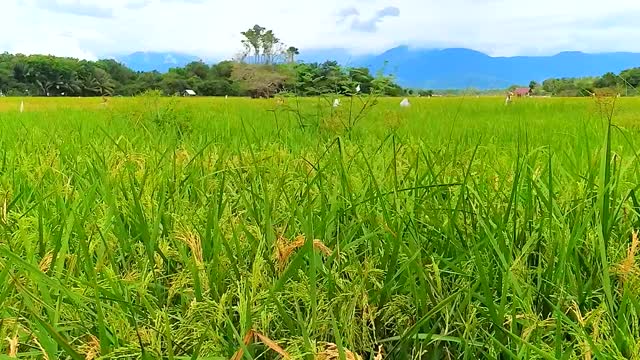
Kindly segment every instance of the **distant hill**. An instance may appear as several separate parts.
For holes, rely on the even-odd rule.
[[[337,61],[339,64],[347,66],[354,66],[358,65],[370,57],[371,56],[360,56],[352,55],[347,49],[301,49],[299,54],[296,59],[301,62],[310,63],[322,63],[326,61]]]
[[[502,89],[516,84],[527,86],[530,80],[541,81],[549,78],[599,76],[607,72],[617,73],[628,68],[640,67],[640,53],[608,53],[590,54],[579,52],[564,52],[551,56],[492,57],[481,52],[463,48],[437,49],[413,49],[406,46],[401,46],[389,50],[379,55],[365,56],[354,56],[344,49],[302,49],[297,59],[306,62],[322,62],[333,59],[343,65],[368,67],[375,73],[380,70],[395,75],[398,83],[405,87],[432,89],[460,89],[472,87],[479,89]],[[200,60],[197,56],[177,53],[145,52],[137,52],[116,59],[136,71],[154,71],[165,72],[174,67],[181,67],[193,61]]]
[[[395,75],[399,84],[406,87],[437,89],[457,89],[473,87],[480,89],[492,89],[505,88],[513,84],[528,85],[530,80],[542,81],[549,78],[599,76],[607,72],[617,73],[625,69],[640,66],[640,53],[610,53],[590,54],[579,52],[563,52],[553,56],[492,57],[474,50],[459,48],[437,50],[411,49],[405,45],[387,51],[380,55],[364,59],[361,64],[375,71],[383,68],[386,73]]]
[[[116,56],[115,59],[135,71],[157,71],[162,73],[166,72],[173,67],[181,67],[191,62],[201,60],[197,56],[186,54],[170,52],[136,52],[131,54],[122,56]],[[346,49],[303,49],[297,59],[299,61],[309,63],[316,62],[321,63],[329,60],[336,61],[341,64],[346,65],[357,65],[369,57],[360,57],[351,55]]]
[[[166,72],[171,68],[178,67],[182,67],[194,61],[199,61],[200,57],[185,54],[170,52],[136,52],[126,56],[116,57],[117,60],[133,70],[138,71],[158,71],[162,73]]]

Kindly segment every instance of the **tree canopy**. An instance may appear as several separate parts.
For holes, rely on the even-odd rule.
[[[640,86],[640,68],[633,68],[622,71],[618,74],[609,72],[601,76],[593,77],[571,78],[551,78],[544,81],[541,87],[536,87],[538,90],[547,94],[559,96],[589,96],[595,94],[626,95],[624,96],[638,95],[638,86]]]
[[[226,61],[210,65],[200,61],[191,63],[182,68],[174,68],[163,74],[156,72],[136,72],[113,60],[90,61],[42,55],[0,54],[0,94],[11,96],[131,96],[150,90],[158,90],[167,95],[181,94],[185,89],[192,89],[200,96],[241,96],[270,97],[282,92],[305,96],[312,96],[334,93],[353,94],[358,83],[363,94],[379,91],[384,95],[400,95],[405,93],[390,77],[372,76],[367,68],[346,68],[332,61],[311,64],[289,62],[297,52],[296,48],[287,50],[291,53],[289,60],[281,63],[258,64]]]
[[[333,61],[306,64],[295,62],[300,50],[293,46],[285,46],[272,30],[256,25],[242,33],[242,53],[233,61],[224,61],[211,65],[198,60],[183,67],[170,69],[167,73],[149,72],[136,72],[113,59],[90,61],[44,55],[0,54],[0,95],[30,96],[131,96],[150,90],[160,91],[166,95],[175,95],[190,89],[203,96],[237,96],[270,97],[280,93],[291,93],[301,96],[313,96],[325,94],[353,94],[357,85],[366,94],[376,91],[382,95],[403,95],[404,91],[391,77],[380,75],[373,77],[367,68],[346,68]]]
[[[44,55],[0,54],[0,95],[29,96],[130,96],[150,90],[160,91],[166,95],[180,94],[189,88],[202,96],[237,96],[270,97],[280,93],[294,94],[300,96],[317,96],[325,94],[352,95],[357,92],[368,94],[374,93],[385,96],[402,96],[414,93],[411,89],[402,89],[392,78],[381,73],[374,75],[365,67],[344,67],[334,61],[319,63],[305,63],[295,61],[300,50],[294,46],[286,46],[273,31],[257,24],[242,33],[241,50],[233,60],[210,64],[200,61],[190,63],[183,67],[170,69],[167,73],[151,72],[137,72],[112,59],[90,61]],[[622,71],[618,75],[610,72],[598,77],[570,78],[550,78],[540,84],[535,81],[529,83],[530,93],[563,96],[587,96],[598,93],[637,95],[640,84],[640,67]],[[417,89],[415,93],[423,96],[431,96],[434,92]]]

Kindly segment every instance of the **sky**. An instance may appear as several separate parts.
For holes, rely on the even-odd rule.
[[[421,48],[465,47],[481,51],[494,56],[547,55],[563,51],[605,52],[612,51],[640,51],[640,21],[640,0],[327,0],[318,1],[302,0],[66,0],[3,0],[0,33],[0,52],[32,54],[41,53],[90,59],[118,56],[138,51],[179,52],[198,56],[204,59],[229,59],[240,50],[241,32],[257,24],[273,30],[283,43],[305,50],[343,48],[356,55],[379,53],[399,45]]]

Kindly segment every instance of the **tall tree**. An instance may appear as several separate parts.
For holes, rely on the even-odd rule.
[[[192,62],[186,65],[185,69],[188,76],[196,76],[202,80],[206,80],[208,76],[210,71],[210,67],[202,61],[195,61],[197,62]]]
[[[256,26],[240,33],[245,37],[241,42],[243,46],[243,50],[238,53],[235,57],[236,62],[244,63],[251,53],[253,54],[249,63],[258,64],[274,64],[291,59],[298,53],[297,49],[293,47],[287,49],[276,35],[273,30],[267,29],[258,25],[254,25]]]
[[[298,54],[299,56],[299,49],[293,46],[289,46],[286,51],[287,59],[289,63],[295,63],[295,58]]]
[[[601,77],[595,80],[594,85],[597,88],[613,88],[617,86],[620,80],[619,79],[617,75],[611,72],[608,72]]]
[[[263,35],[266,29],[256,24],[250,29],[240,33],[246,38],[243,40],[243,44],[254,51],[254,62],[257,63],[260,61],[260,53],[262,49],[262,41]]]
[[[268,30],[262,34],[261,40],[263,55],[263,62],[266,64],[272,64],[274,61],[274,56],[276,55],[278,44],[279,46],[280,40],[274,34],[272,30]]]

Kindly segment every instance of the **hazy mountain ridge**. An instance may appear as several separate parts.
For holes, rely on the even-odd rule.
[[[374,73],[380,70],[395,75],[398,83],[405,87],[436,89],[470,88],[487,89],[505,88],[513,84],[526,85],[532,80],[541,81],[550,78],[599,76],[608,72],[617,73],[627,68],[640,67],[640,53],[623,52],[594,54],[579,52],[564,52],[551,56],[533,56],[493,57],[478,51],[464,48],[434,49],[413,49],[406,46],[398,46],[379,55],[363,56],[354,56],[344,49],[302,50],[297,61],[312,62],[322,62],[328,60],[335,60],[344,65],[368,67]],[[139,52],[116,59],[137,71],[152,71],[167,72],[169,68],[183,66],[193,61],[199,61],[199,57],[180,53]]]
[[[136,52],[128,55],[114,57],[120,62],[135,71],[157,71],[162,73],[166,72],[171,68],[182,67],[194,61],[200,61],[199,57],[191,55],[173,52]]]
[[[437,89],[474,87],[480,89],[503,88],[516,84],[527,85],[531,80],[540,81],[550,78],[600,76],[608,72],[617,73],[626,69],[640,66],[640,53],[607,53],[591,54],[580,52],[564,52],[551,56],[535,56],[493,57],[477,51],[466,49],[414,50],[407,47],[398,47],[366,60],[363,64],[373,70],[384,69],[386,73],[395,75],[399,84],[406,87],[413,87]]]

